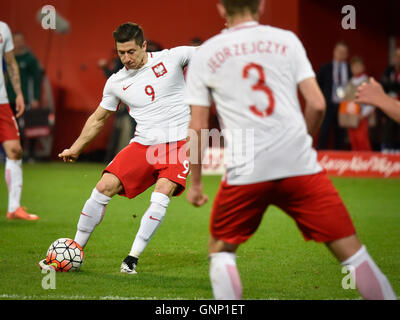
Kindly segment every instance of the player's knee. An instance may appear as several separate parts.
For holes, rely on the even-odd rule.
[[[219,252],[228,252],[235,253],[238,247],[238,245],[225,242],[221,240],[210,237],[209,242],[208,248],[209,250],[209,254],[211,254]]]
[[[22,148],[20,144],[16,143],[16,144],[11,145],[6,152],[7,157],[11,160],[18,160],[22,158],[22,152],[23,154]]]
[[[109,187],[106,182],[105,182],[101,180],[96,184],[96,188],[100,193],[104,194],[108,191]]]
[[[97,182],[96,188],[100,193],[109,197],[111,197],[118,193],[122,190],[122,185],[118,178],[112,174],[108,174],[106,173],[98,183]]]
[[[168,179],[164,178],[160,178],[157,182],[155,187],[154,192],[161,193],[170,197],[172,197],[172,196],[178,187],[178,186],[175,182],[171,181]]]

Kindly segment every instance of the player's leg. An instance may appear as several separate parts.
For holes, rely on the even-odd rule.
[[[209,242],[209,251],[210,265],[209,274],[214,297],[219,300],[242,299],[242,287],[240,278],[236,263],[236,251],[239,245],[244,242],[252,236],[260,224],[262,217],[270,201],[269,197],[273,197],[272,183],[266,182],[249,185],[234,186],[222,183],[215,198],[210,219],[210,230],[211,234]]]
[[[3,147],[5,151],[6,155],[5,174],[6,181],[8,189],[8,212],[11,213],[17,210],[20,206],[20,201],[22,189],[23,180],[22,171],[22,149],[19,140],[8,140],[3,143]]]
[[[19,139],[14,139],[12,140],[7,140],[3,142],[3,147],[5,151],[6,155],[5,173],[5,177],[8,189],[8,206],[7,219],[13,219],[37,220],[39,216],[27,213],[20,205],[20,201],[21,197],[23,181],[22,166],[22,148]]]
[[[142,176],[142,181],[151,182],[151,177],[158,176],[157,181],[155,181],[155,188],[150,200],[150,205],[142,217],[139,229],[136,235],[129,254],[124,260],[121,266],[121,272],[132,274],[136,273],[136,268],[139,258],[163,220],[171,197],[178,196],[183,193],[186,185],[186,178],[189,170],[186,155],[186,151],[185,140],[161,145],[158,151],[159,160],[156,164],[152,165],[147,160],[147,151],[153,156],[154,150],[149,148],[143,156],[143,161],[138,161],[140,163],[139,171]],[[143,168],[149,168],[149,172],[145,173]],[[144,149],[142,147],[139,151]],[[142,185],[143,183],[139,180]]]
[[[150,205],[142,217],[139,229],[137,233],[129,255],[139,258],[152,237],[161,224],[164,218],[171,198],[177,187],[177,184],[165,178],[160,178],[156,183],[154,191],[151,196]]]
[[[132,274],[136,274],[136,266],[138,262],[138,259],[161,224],[164,218],[170,199],[173,195],[178,187],[176,183],[166,178],[160,178],[156,183],[154,191],[151,196],[150,205],[142,217],[139,229],[137,233],[129,254],[124,260],[121,266],[121,272]]]
[[[90,197],[86,202],[83,208],[78,222],[76,235],[74,240],[83,248],[85,247],[96,226],[102,221],[107,205],[113,196],[121,191],[123,187],[119,179],[115,175],[105,172],[95,188],[94,188]]]
[[[348,237],[332,241],[326,243],[327,246],[342,265],[348,267],[358,290],[365,299],[372,300],[396,300],[397,298],[386,276],[381,271],[369,254],[365,246],[361,243],[356,235],[353,235]]]
[[[209,273],[214,297],[218,300],[238,300],[242,298],[242,287],[240,277],[236,263],[236,251],[239,246],[238,244],[232,244],[213,238],[215,237],[210,236],[209,243],[209,252],[210,266]]]
[[[74,240],[76,242],[83,248],[85,247],[96,226],[102,221],[107,205],[113,196],[121,191],[123,187],[119,179],[113,174],[105,172],[102,177],[93,190],[90,197],[86,202],[82,210],[77,226],[77,231]],[[40,269],[47,269],[51,268],[47,265],[46,258],[38,262]]]
[[[20,205],[20,201],[22,190],[23,179],[22,174],[22,148],[20,142],[20,136],[17,123],[12,110],[8,104],[6,104],[1,106],[2,111],[0,114],[0,141],[2,142],[6,155],[5,176],[8,189],[8,206],[7,219],[37,220],[38,216],[27,213]]]
[[[304,237],[308,240],[312,239],[326,244],[336,257],[344,265],[349,266],[355,270],[355,283],[361,295],[367,299],[396,298],[386,278],[375,264],[358,238],[349,214],[335,187],[324,172],[312,175],[295,177],[282,180],[277,188],[279,193],[276,205],[294,218]]]

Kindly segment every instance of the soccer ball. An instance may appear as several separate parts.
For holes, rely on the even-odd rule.
[[[47,265],[54,267],[55,270],[59,272],[63,272],[78,271],[80,268],[83,261],[84,255],[83,250],[79,244],[73,240],[68,238],[60,238],[53,242],[48,249],[46,257],[46,261]]]

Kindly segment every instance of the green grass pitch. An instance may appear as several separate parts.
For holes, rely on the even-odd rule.
[[[56,273],[56,289],[42,289],[43,276],[36,263],[44,256],[51,242],[60,237],[74,237],[80,211],[99,178],[104,165],[79,163],[75,164],[45,163],[45,164],[24,164],[24,185],[21,203],[40,216],[39,221],[10,221],[6,220],[7,194],[4,179],[0,177],[0,299],[213,299],[209,281],[207,251],[209,213],[214,196],[218,188],[220,177],[204,177],[205,192],[209,195],[209,201],[203,208],[194,208],[185,200],[185,195],[172,199],[165,219],[143,254],[139,262],[137,275],[126,275],[119,272],[121,262],[129,251],[142,215],[148,206],[152,187],[132,201],[117,195],[109,204],[103,221],[96,229],[85,249],[85,261],[79,273]],[[239,249],[237,261],[242,282],[244,299],[361,299],[356,290],[342,288],[343,273],[340,266],[323,245],[312,242],[305,242],[292,219],[275,207],[271,207],[267,212],[256,234]],[[348,208],[360,237],[374,259],[391,282],[396,293],[400,296],[400,180],[333,178],[334,183]]]

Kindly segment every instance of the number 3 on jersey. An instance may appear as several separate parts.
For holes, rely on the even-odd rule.
[[[260,110],[257,106],[253,105],[249,107],[253,114],[260,117],[265,117],[269,116],[273,113],[274,109],[275,101],[274,96],[272,91],[265,83],[266,77],[262,66],[255,63],[248,63],[243,69],[242,75],[245,80],[249,77],[249,73],[251,69],[255,69],[258,74],[258,82],[254,84],[251,88],[255,91],[263,91],[267,95],[269,102],[269,106],[264,111]]]

